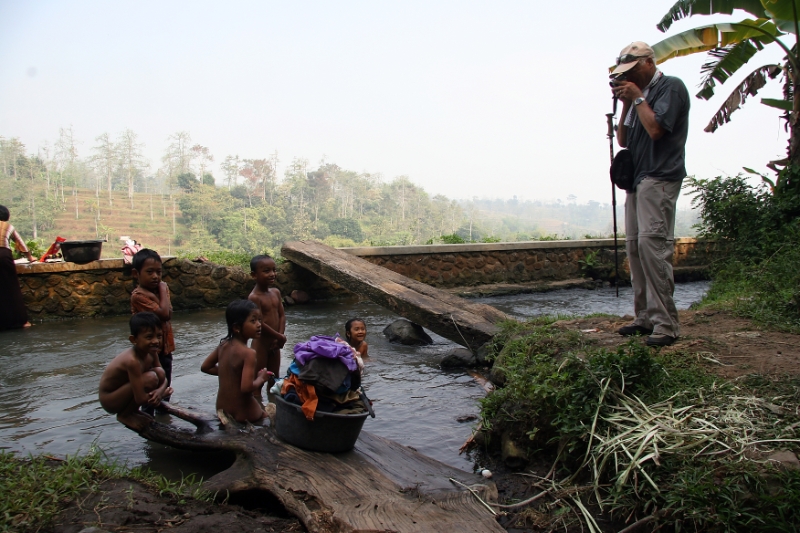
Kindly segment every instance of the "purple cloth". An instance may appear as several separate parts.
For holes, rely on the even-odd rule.
[[[358,366],[351,349],[349,345],[345,343],[336,342],[335,337],[320,335],[310,337],[312,338],[308,341],[294,345],[294,355],[299,364],[304,365],[312,359],[319,357],[325,357],[334,359],[338,359],[352,372],[357,370]]]

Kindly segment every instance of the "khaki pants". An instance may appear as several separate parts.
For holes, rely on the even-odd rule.
[[[634,192],[627,194],[625,206],[626,247],[631,273],[634,296],[635,325],[653,329],[654,333],[678,337],[680,333],[677,310],[673,301],[674,284],[672,260],[674,252],[674,233],[676,204],[681,188],[682,181],[661,181],[648,177],[641,181]]]

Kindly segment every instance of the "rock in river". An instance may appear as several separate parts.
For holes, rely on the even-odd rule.
[[[431,345],[433,341],[420,325],[414,323],[404,319],[398,319],[389,325],[383,330],[383,334],[387,337],[390,342],[406,345]]]

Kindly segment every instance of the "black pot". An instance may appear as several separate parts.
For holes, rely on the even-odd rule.
[[[85,264],[100,259],[103,240],[84,240],[82,241],[66,241],[61,243],[61,250],[64,260],[78,264]]]

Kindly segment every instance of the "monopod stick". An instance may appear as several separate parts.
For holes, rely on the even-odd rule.
[[[612,210],[613,220],[614,242],[615,279],[616,298],[619,296],[619,267],[618,263],[617,214],[616,208],[617,206],[615,185],[612,180],[611,184],[612,192]],[[615,113],[606,113],[608,129],[607,135],[609,140],[610,160],[613,165],[614,158],[614,117]],[[615,109],[616,111],[616,98],[615,100]]]

